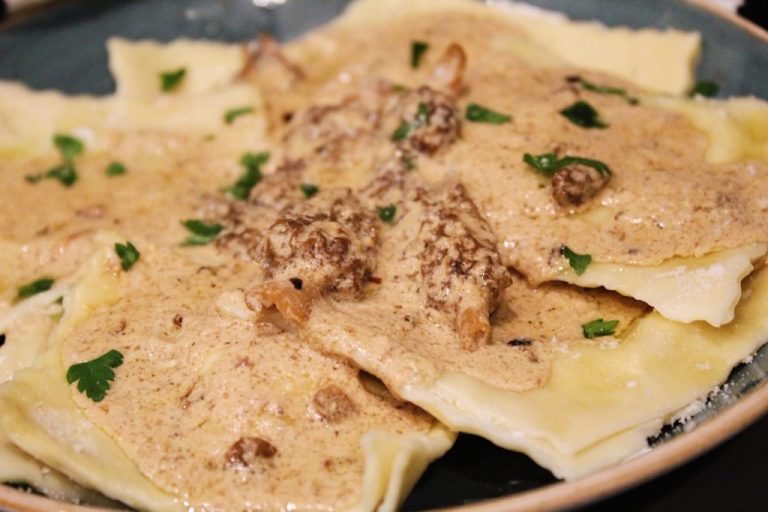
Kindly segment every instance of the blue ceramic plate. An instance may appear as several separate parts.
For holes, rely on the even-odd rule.
[[[337,16],[349,0],[186,0],[139,0],[115,2],[104,0],[74,0],[54,5],[0,29],[0,79],[22,81],[37,89],[53,88],[69,93],[109,94],[115,87],[108,72],[105,42],[108,37],[146,38],[167,41],[181,36],[238,42],[268,31],[282,40],[289,40]],[[557,483],[553,476],[524,456],[500,449],[477,437],[462,434],[451,452],[430,467],[405,503],[404,510],[444,507],[474,503],[471,509],[542,510],[570,507],[588,502],[637,483],[678,465],[733,435],[768,409],[768,386],[762,386],[768,371],[768,344],[749,362],[733,370],[727,385],[711,395],[706,408],[685,425],[671,425],[649,443],[654,449],[647,455],[579,482]],[[563,12],[578,20],[599,20],[609,25],[668,28],[700,31],[704,42],[703,56],[698,76],[719,82],[722,95],[753,95],[768,99],[768,38],[753,30],[683,0],[527,0],[532,4]],[[26,510],[55,510],[50,501],[25,501],[17,506]],[[11,493],[0,488],[0,498]]]

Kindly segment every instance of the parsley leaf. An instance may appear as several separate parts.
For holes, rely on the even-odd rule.
[[[529,153],[525,153],[523,157],[523,161],[540,173],[547,177],[552,177],[556,171],[560,169],[559,161],[557,155],[552,152],[550,153],[546,153],[539,155],[533,155]]]
[[[720,87],[716,82],[707,80],[703,80],[697,82],[687,95],[690,97],[701,96],[708,97],[712,97],[716,96],[719,91]]]
[[[600,94],[617,95],[625,98],[628,103],[632,105],[640,104],[637,98],[629,96],[626,90],[622,88],[599,85],[589,81],[579,76],[570,76],[566,78],[566,81],[574,83],[579,83],[584,90]]]
[[[43,177],[57,180],[65,186],[70,187],[76,182],[78,177],[74,165],[70,162],[66,162],[47,171]]]
[[[411,123],[407,121],[403,121],[394,131],[391,137],[392,141],[398,142],[406,138],[410,134],[412,127]]]
[[[115,251],[121,261],[121,266],[124,271],[128,271],[140,258],[140,253],[131,242],[126,242],[126,244],[115,243]]]
[[[570,266],[577,275],[582,275],[591,263],[592,259],[591,255],[585,254],[579,254],[575,252],[568,247],[564,245],[560,247],[560,254],[567,258]]]
[[[466,120],[479,123],[502,124],[509,122],[511,120],[511,116],[493,111],[476,103],[472,103],[467,106],[465,114]]]
[[[424,54],[429,48],[429,44],[423,41],[413,41],[411,47],[411,66],[413,69],[417,69],[421,62],[422,58]]]
[[[313,184],[303,183],[299,187],[305,198],[308,199],[316,195],[319,191],[319,187]]]
[[[243,106],[245,107],[234,108],[229,110],[225,112],[224,116],[224,120],[226,124],[231,124],[239,117],[245,115],[254,113],[254,108],[251,106]]]
[[[428,103],[420,102],[417,107],[416,114],[413,123],[404,119],[391,135],[391,141],[398,142],[406,138],[415,130],[429,123],[430,115]]]
[[[377,211],[379,219],[383,222],[387,223],[391,223],[394,219],[396,214],[397,208],[395,204],[390,204],[383,207],[377,207]]]
[[[71,161],[76,156],[82,153],[84,149],[84,144],[78,139],[69,135],[63,134],[55,134],[53,138],[53,142],[66,162]]]
[[[240,162],[244,168],[244,172],[236,182],[226,190],[236,199],[245,200],[249,198],[251,190],[262,180],[261,166],[269,160],[269,153],[265,152],[261,152],[256,154],[248,152],[241,157]]]
[[[50,169],[44,173],[33,174],[25,176],[25,180],[30,183],[36,183],[44,179],[56,179],[66,187],[70,187],[77,181],[78,177],[73,161],[74,157],[82,153],[84,149],[84,144],[78,139],[69,135],[63,134],[54,134],[53,139],[53,143],[59,151],[63,159],[63,163]]]
[[[415,165],[413,161],[412,157],[411,157],[407,155],[403,155],[401,159],[406,170],[410,171],[415,169]]]
[[[50,290],[55,282],[53,278],[44,277],[18,287],[16,300],[20,300],[25,299],[37,294]]]
[[[615,329],[619,322],[618,320],[605,321],[601,318],[582,324],[584,338],[592,339],[598,337],[606,336],[614,334]]]
[[[429,107],[425,102],[420,102],[417,107],[416,122],[417,126],[422,126],[429,123],[430,112],[429,111]]]
[[[609,125],[600,119],[599,113],[588,103],[585,101],[581,100],[574,103],[570,106],[560,111],[560,114],[567,118],[568,120],[577,125],[584,128],[594,128],[603,129],[608,127]]]
[[[186,74],[186,67],[181,67],[181,68],[160,73],[159,78],[160,78],[161,90],[164,92],[169,92],[178,88],[181,84]]]
[[[212,242],[223,229],[223,225],[216,223],[209,224],[197,219],[190,219],[182,222],[182,225],[192,234],[185,239],[182,243],[183,246],[193,246],[206,245]]]
[[[403,93],[408,91],[408,87],[402,84],[397,83],[392,85],[392,88],[393,92],[399,93]]]
[[[108,165],[105,171],[105,175],[112,177],[122,175],[126,173],[126,168],[121,162],[114,161]]]
[[[95,402],[101,402],[105,397],[107,392],[110,388],[115,376],[113,369],[123,365],[123,355],[118,351],[113,349],[98,357],[89,361],[72,365],[68,370],[66,376],[67,383],[71,384],[77,381],[77,389],[81,392],[86,394],[89,398]]]
[[[566,156],[560,159],[557,156],[554,152],[537,155],[533,155],[529,153],[525,153],[523,157],[523,161],[534,169],[539,173],[547,177],[551,177],[559,170],[570,165],[581,165],[593,168],[603,177],[610,176],[612,173],[608,165],[598,160],[575,156]]]

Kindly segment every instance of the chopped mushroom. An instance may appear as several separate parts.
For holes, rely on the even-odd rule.
[[[463,185],[459,183],[445,185],[435,192],[419,191],[417,198],[424,208],[420,232],[420,269],[426,301],[428,306],[453,314],[461,346],[464,350],[473,351],[490,340],[491,330],[489,315],[495,310],[499,293],[511,283],[511,277],[507,269],[501,264],[494,236],[486,221],[482,218]]]
[[[330,423],[338,422],[355,412],[356,408],[354,403],[341,388],[335,385],[329,385],[316,393],[312,401],[313,408],[322,419]]]
[[[552,194],[554,199],[560,206],[567,207],[572,207],[579,206],[596,196],[606,185],[610,179],[610,175],[600,173],[594,168],[578,164],[571,164],[555,172],[552,179]]]
[[[451,43],[447,48],[434,67],[429,80],[434,87],[454,95],[458,95],[461,91],[463,86],[463,77],[466,66],[467,59],[465,51],[459,44]]]
[[[378,228],[373,213],[364,208],[350,190],[344,189],[321,194],[311,200],[302,202],[282,212],[270,227],[266,229],[254,255],[270,280],[246,295],[246,303],[256,312],[274,305],[286,318],[302,323],[308,316],[312,298],[325,293],[337,293],[358,298],[373,269],[378,241]],[[302,282],[300,289],[295,286],[296,278]]]
[[[247,76],[260,64],[270,66],[270,71],[273,72],[277,69],[281,69],[286,77],[294,81],[304,79],[305,75],[304,71],[297,65],[286,57],[282,51],[280,44],[269,34],[261,33],[257,40],[246,43],[242,45],[244,64],[240,72],[241,77]]]
[[[243,437],[234,443],[227,451],[225,455],[225,468],[233,468],[242,469],[249,468],[255,464],[261,459],[270,459],[276,455],[278,451],[276,447],[269,442],[259,437]]]
[[[393,139],[402,150],[412,149],[420,153],[432,155],[445,148],[457,140],[460,134],[461,126],[461,121],[457,106],[451,97],[427,86],[422,86],[417,89],[400,95],[400,100],[396,108],[400,120],[393,135]],[[402,134],[396,134],[399,129]]]

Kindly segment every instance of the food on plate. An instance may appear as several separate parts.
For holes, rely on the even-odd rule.
[[[151,510],[267,508],[396,509],[428,464],[450,449],[457,431],[473,433],[527,455],[561,479],[577,479],[643,452],[659,429],[723,382],[732,368],[755,352],[768,337],[764,158],[768,109],[761,100],[687,98],[701,39],[695,33],[607,28],[516,5],[485,6],[466,0],[389,0],[386,16],[375,0],[357,0],[337,21],[282,46],[266,34],[243,45],[181,40],[165,44],[112,39],[107,46],[117,92],[107,97],[70,97],[0,82],[0,291],[0,477],[61,500]],[[596,49],[607,46],[611,54],[595,60]]]

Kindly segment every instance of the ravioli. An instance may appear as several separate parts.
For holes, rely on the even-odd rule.
[[[0,329],[9,341],[0,356],[0,383],[10,380],[16,371],[30,365],[45,351],[47,338],[61,312],[61,307],[54,302],[62,290],[55,289],[15,307],[0,316]],[[27,484],[55,499],[76,503],[83,502],[107,506],[114,503],[76,484],[64,475],[47,467],[20,450],[7,439],[4,434],[0,433],[0,458],[3,462],[0,466],[0,481]]]
[[[104,289],[93,298],[115,301],[108,296],[118,290],[121,298],[107,309],[65,295],[65,320],[83,310],[82,323],[64,336],[60,332],[42,367],[22,371],[2,390],[3,430],[19,446],[84,483],[132,506],[150,510],[181,509],[188,505],[235,508],[244,503],[249,507],[284,508],[290,502],[300,507],[375,508],[382,499],[393,509],[427,463],[450,447],[452,436],[423,412],[370,393],[359,383],[356,369],[311,352],[289,336],[228,315],[214,313],[220,290],[231,280],[221,273],[198,272],[199,266],[163,250],[155,251],[142,243],[143,272],[139,267],[105,289],[104,277],[85,278],[79,287],[90,295],[100,286]],[[65,386],[64,368],[102,350],[101,346],[117,347],[129,357],[103,407]],[[92,272],[111,272],[115,262],[101,261]],[[159,292],[146,294],[149,279]],[[314,480],[302,471],[311,466]],[[159,282],[156,269],[165,269]]]

